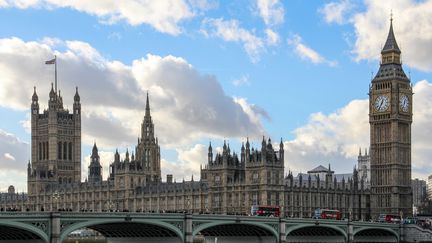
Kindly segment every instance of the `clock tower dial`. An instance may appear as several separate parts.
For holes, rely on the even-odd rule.
[[[388,96],[384,95],[381,95],[376,98],[374,106],[375,110],[379,112],[382,112],[387,110],[389,106],[389,100]]]
[[[400,96],[399,107],[400,105],[400,110],[404,112],[408,112],[409,110],[409,99],[407,95],[403,94]]]
[[[371,83],[369,91],[370,154],[371,166],[371,217],[376,218],[381,213],[400,215],[401,211],[404,215],[412,215],[411,163],[411,143],[412,103],[412,90],[409,78],[404,73],[400,59],[401,52],[397,44],[393,31],[392,21],[387,39],[381,53],[381,61],[379,70]]]

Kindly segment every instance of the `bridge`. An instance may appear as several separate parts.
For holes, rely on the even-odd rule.
[[[131,213],[127,212],[117,213],[91,213],[85,212],[81,213],[63,212],[5,212],[0,214],[0,242],[6,242],[23,243],[27,242],[40,243],[60,243],[72,232],[82,228],[89,228],[97,231],[107,238],[108,243],[151,242],[193,243],[194,237],[204,238],[206,242],[246,242],[250,243],[257,242],[273,243],[288,242],[399,242],[404,240],[404,234],[403,225],[339,220],[323,220],[292,218],[278,218],[204,214],[171,214]],[[429,233],[432,239],[432,232]]]

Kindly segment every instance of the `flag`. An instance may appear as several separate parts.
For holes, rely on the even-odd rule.
[[[56,62],[56,58],[54,58],[54,59],[46,61],[45,64],[55,64]]]

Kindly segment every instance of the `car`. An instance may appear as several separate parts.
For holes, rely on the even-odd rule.
[[[403,224],[416,224],[416,219],[411,217],[408,217],[403,220]]]

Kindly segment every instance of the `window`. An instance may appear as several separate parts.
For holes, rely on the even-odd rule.
[[[61,156],[62,152],[61,153],[62,147],[61,142],[58,142],[58,159],[61,160]]]
[[[220,177],[221,176],[217,175],[215,177],[215,183],[220,183]]]
[[[254,172],[252,176],[253,183],[254,181],[255,183],[258,182],[259,178],[259,174],[256,172]]]
[[[69,149],[68,150],[69,160],[72,160],[72,142],[69,142]]]
[[[63,159],[66,160],[67,158],[67,143],[65,143],[67,142],[63,143]]]

